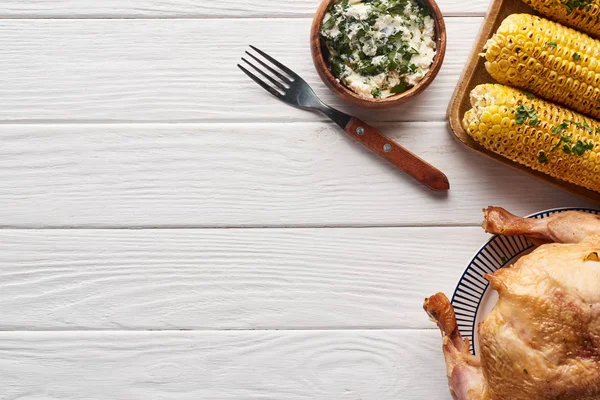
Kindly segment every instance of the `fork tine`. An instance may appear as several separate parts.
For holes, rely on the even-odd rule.
[[[258,84],[274,96],[278,98],[282,98],[283,96],[281,93],[257,77],[241,65],[239,63],[237,66],[248,76]]]
[[[290,76],[291,78],[298,79],[299,77],[298,75],[284,65],[279,62],[261,50],[251,45],[249,47],[258,53],[273,64],[279,68],[284,72]]]
[[[259,73],[270,82],[274,85],[278,87],[280,89],[285,92],[287,89],[285,86],[275,79],[254,65],[244,58],[242,56],[242,60],[245,62],[256,71]]]
[[[267,64],[251,53],[247,51],[245,53],[252,58],[269,71],[283,81],[287,83],[291,83],[290,78],[282,74],[271,67]]]

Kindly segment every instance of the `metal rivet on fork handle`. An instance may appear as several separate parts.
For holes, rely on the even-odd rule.
[[[363,127],[359,127],[356,129],[356,133],[359,135],[363,135],[365,132],[365,131]]]
[[[392,151],[392,146],[389,144],[385,144],[383,148],[385,152],[389,152],[388,153]]]

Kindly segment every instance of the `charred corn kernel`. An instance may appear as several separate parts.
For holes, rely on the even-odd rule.
[[[600,131],[600,122],[549,102],[529,96],[522,91],[498,84],[482,84],[473,89],[470,96],[472,108],[465,113],[462,123],[465,130],[474,140],[487,149],[516,162],[559,179],[600,192]]]
[[[485,47],[486,68],[489,74],[500,83],[510,85],[571,108],[577,111],[595,118],[600,118],[600,41],[561,25],[542,18],[526,14],[512,14],[504,20],[496,33],[487,43]],[[507,68],[512,65],[513,73]]]
[[[600,0],[523,0],[541,14],[551,19],[573,28],[587,33],[592,36],[600,39]]]

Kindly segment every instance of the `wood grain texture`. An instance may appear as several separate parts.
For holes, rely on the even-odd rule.
[[[319,5],[319,0],[255,0],[251,1],[229,0],[105,0],[101,1],[89,0],[3,0],[0,4],[0,18],[222,18],[275,17],[311,17]],[[482,16],[487,8],[488,0],[476,0],[469,2],[467,7],[464,3],[451,0],[439,0],[438,3],[445,15],[473,15]]]
[[[439,76],[423,94],[404,106],[391,110],[373,112],[344,106],[325,86],[317,75],[310,57],[310,19],[234,20],[5,20],[0,26],[0,121],[43,122],[72,121],[80,122],[151,121],[314,121],[325,117],[293,108],[278,101],[243,74],[236,66],[248,44],[253,44],[272,55],[304,77],[324,100],[370,122],[374,120],[397,121],[445,121],[446,108],[482,20],[478,18],[447,18],[448,54]]]
[[[84,333],[30,332],[0,333],[0,371],[3,399],[68,400],[92,399],[101,400],[158,399],[205,400],[238,400],[242,399],[285,400],[392,400],[451,399],[447,387],[439,332],[431,331],[416,331],[220,332]]]
[[[473,254],[488,238],[481,228],[460,228],[280,229],[164,230],[0,230],[0,280],[3,286],[0,301],[0,330],[79,329],[273,329],[435,328],[422,309],[423,298],[440,291],[450,294]]]
[[[452,138],[444,123],[379,124],[374,126],[447,174],[453,189],[446,195],[433,193],[351,140],[336,125],[320,123],[293,123],[289,124],[216,124],[198,125],[176,124],[154,125],[3,125],[0,134],[0,225],[16,227],[128,227],[349,226],[480,225],[481,209],[489,205],[503,206],[521,215],[555,207],[589,205],[555,188],[470,151]]]

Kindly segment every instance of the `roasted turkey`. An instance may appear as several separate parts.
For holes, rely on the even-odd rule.
[[[588,213],[572,211],[552,215],[544,219],[526,219],[517,217],[500,208],[491,207],[486,210],[484,226],[487,232],[505,235],[526,235],[544,243],[531,253],[521,258],[513,265],[486,276],[492,288],[498,292],[499,299],[494,309],[478,326],[480,354],[476,357],[470,354],[468,340],[464,340],[459,333],[453,308],[444,294],[439,293],[425,300],[424,309],[437,323],[443,335],[443,351],[446,363],[450,392],[455,400],[600,400],[600,217]]]

